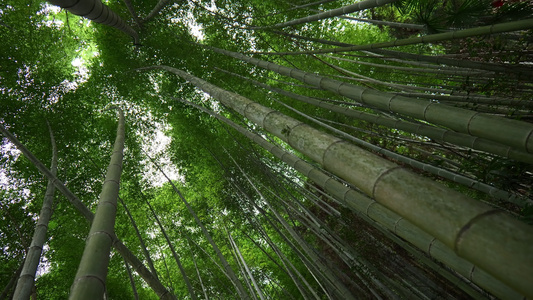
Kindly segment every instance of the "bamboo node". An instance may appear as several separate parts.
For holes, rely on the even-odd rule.
[[[476,222],[485,217],[488,216],[499,213],[502,213],[503,211],[495,209],[491,209],[491,210],[486,211],[474,217],[461,228],[457,234],[454,244],[454,249],[453,249],[455,253],[458,253],[459,247],[460,242],[463,236]]]

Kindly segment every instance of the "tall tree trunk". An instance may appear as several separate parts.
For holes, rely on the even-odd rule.
[[[134,44],[139,44],[139,40],[137,32],[128,25],[113,11],[100,0],[47,0],[50,4],[59,6],[67,10],[71,13],[92,20],[92,21],[113,27],[131,36],[134,40]]]
[[[110,256],[110,251],[114,238],[114,227],[116,215],[118,198],[120,177],[122,170],[122,165],[125,136],[125,124],[124,115],[121,109],[117,107],[112,107],[118,110],[119,119],[116,139],[100,197],[98,205],[85,247],[74,282],[71,288],[70,299],[101,299],[105,291],[105,284]]]
[[[14,299],[29,299],[34,285],[35,276],[40,260],[44,244],[46,240],[46,235],[49,221],[51,217],[55,190],[55,187],[52,180],[49,179],[38,221],[37,222],[29,250],[28,251],[24,262],[24,266],[20,274],[14,295]],[[57,149],[53,133],[49,123],[47,122],[50,138],[52,151],[51,168],[50,166],[51,173],[55,176],[57,173]]]

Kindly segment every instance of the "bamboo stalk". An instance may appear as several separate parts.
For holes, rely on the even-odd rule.
[[[59,6],[67,10],[71,13],[92,20],[92,21],[113,27],[131,36],[134,40],[135,45],[139,44],[139,38],[137,32],[128,25],[113,11],[100,0],[86,0],[82,1],[60,0],[47,0],[50,4]]]
[[[117,107],[111,107],[118,110],[119,118],[116,139],[114,145],[113,150],[95,215],[89,234],[86,241],[86,245],[73,283],[69,297],[71,299],[86,299],[88,300],[102,298],[105,290],[105,283],[106,279],[111,247],[113,242],[114,228],[117,206],[117,201],[119,190],[120,177],[122,170],[122,164],[125,135],[125,124],[124,115],[121,109]]]
[[[46,235],[48,228],[48,224],[52,215],[52,211],[55,189],[53,181],[49,179],[42,205],[31,243],[24,262],[24,266],[20,274],[14,294],[13,299],[29,299],[34,285],[35,276],[40,260],[44,244],[46,241]],[[50,125],[47,120],[47,123],[51,142],[52,154],[50,171],[55,177],[57,174],[57,162],[58,158],[56,142]]]

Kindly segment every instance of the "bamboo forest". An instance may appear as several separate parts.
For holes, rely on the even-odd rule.
[[[0,299],[533,299],[533,1],[519,0],[77,0],[1,0],[0,13]]]

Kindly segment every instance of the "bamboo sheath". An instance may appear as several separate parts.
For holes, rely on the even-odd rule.
[[[95,215],[82,203],[80,199],[67,188],[64,183],[57,178],[45,165],[37,158],[12,134],[3,126],[0,123],[0,132],[9,139],[26,158],[31,161],[36,168],[44,175],[53,182],[56,187],[80,213],[88,222],[92,223]],[[132,253],[113,233],[113,246],[120,254],[135,270],[155,292],[161,299],[167,299],[169,300],[176,299],[174,295],[170,293],[152,273],[144,266],[143,262]]]
[[[50,4],[58,6],[67,10],[71,13],[92,20],[92,21],[113,27],[131,36],[134,40],[134,44],[139,44],[139,40],[137,32],[128,25],[113,11],[100,0],[47,0]]]
[[[404,239],[431,257],[445,264],[467,280],[484,289],[499,298],[506,299],[524,299],[523,295],[518,293],[502,282],[464,259],[459,257],[449,248],[435,238],[384,206],[359,192],[348,187],[307,162],[279,147],[270,143],[260,136],[245,129],[222,116],[195,104],[182,99],[178,100],[201,110],[224,122],[268,151],[276,157],[307,177],[330,194],[336,199],[359,215],[367,220],[371,220],[370,224],[377,223]]]
[[[171,72],[188,81],[284,141],[313,160],[319,163],[327,170],[352,184],[381,204],[435,237],[461,257],[482,268],[520,293],[533,297],[533,248],[533,228],[513,218],[504,212],[495,209],[428,179],[410,172],[392,163],[343,140],[324,133],[279,112],[263,106],[237,94],[226,91],[177,69],[166,66],[145,67],[137,70],[161,69]]]

